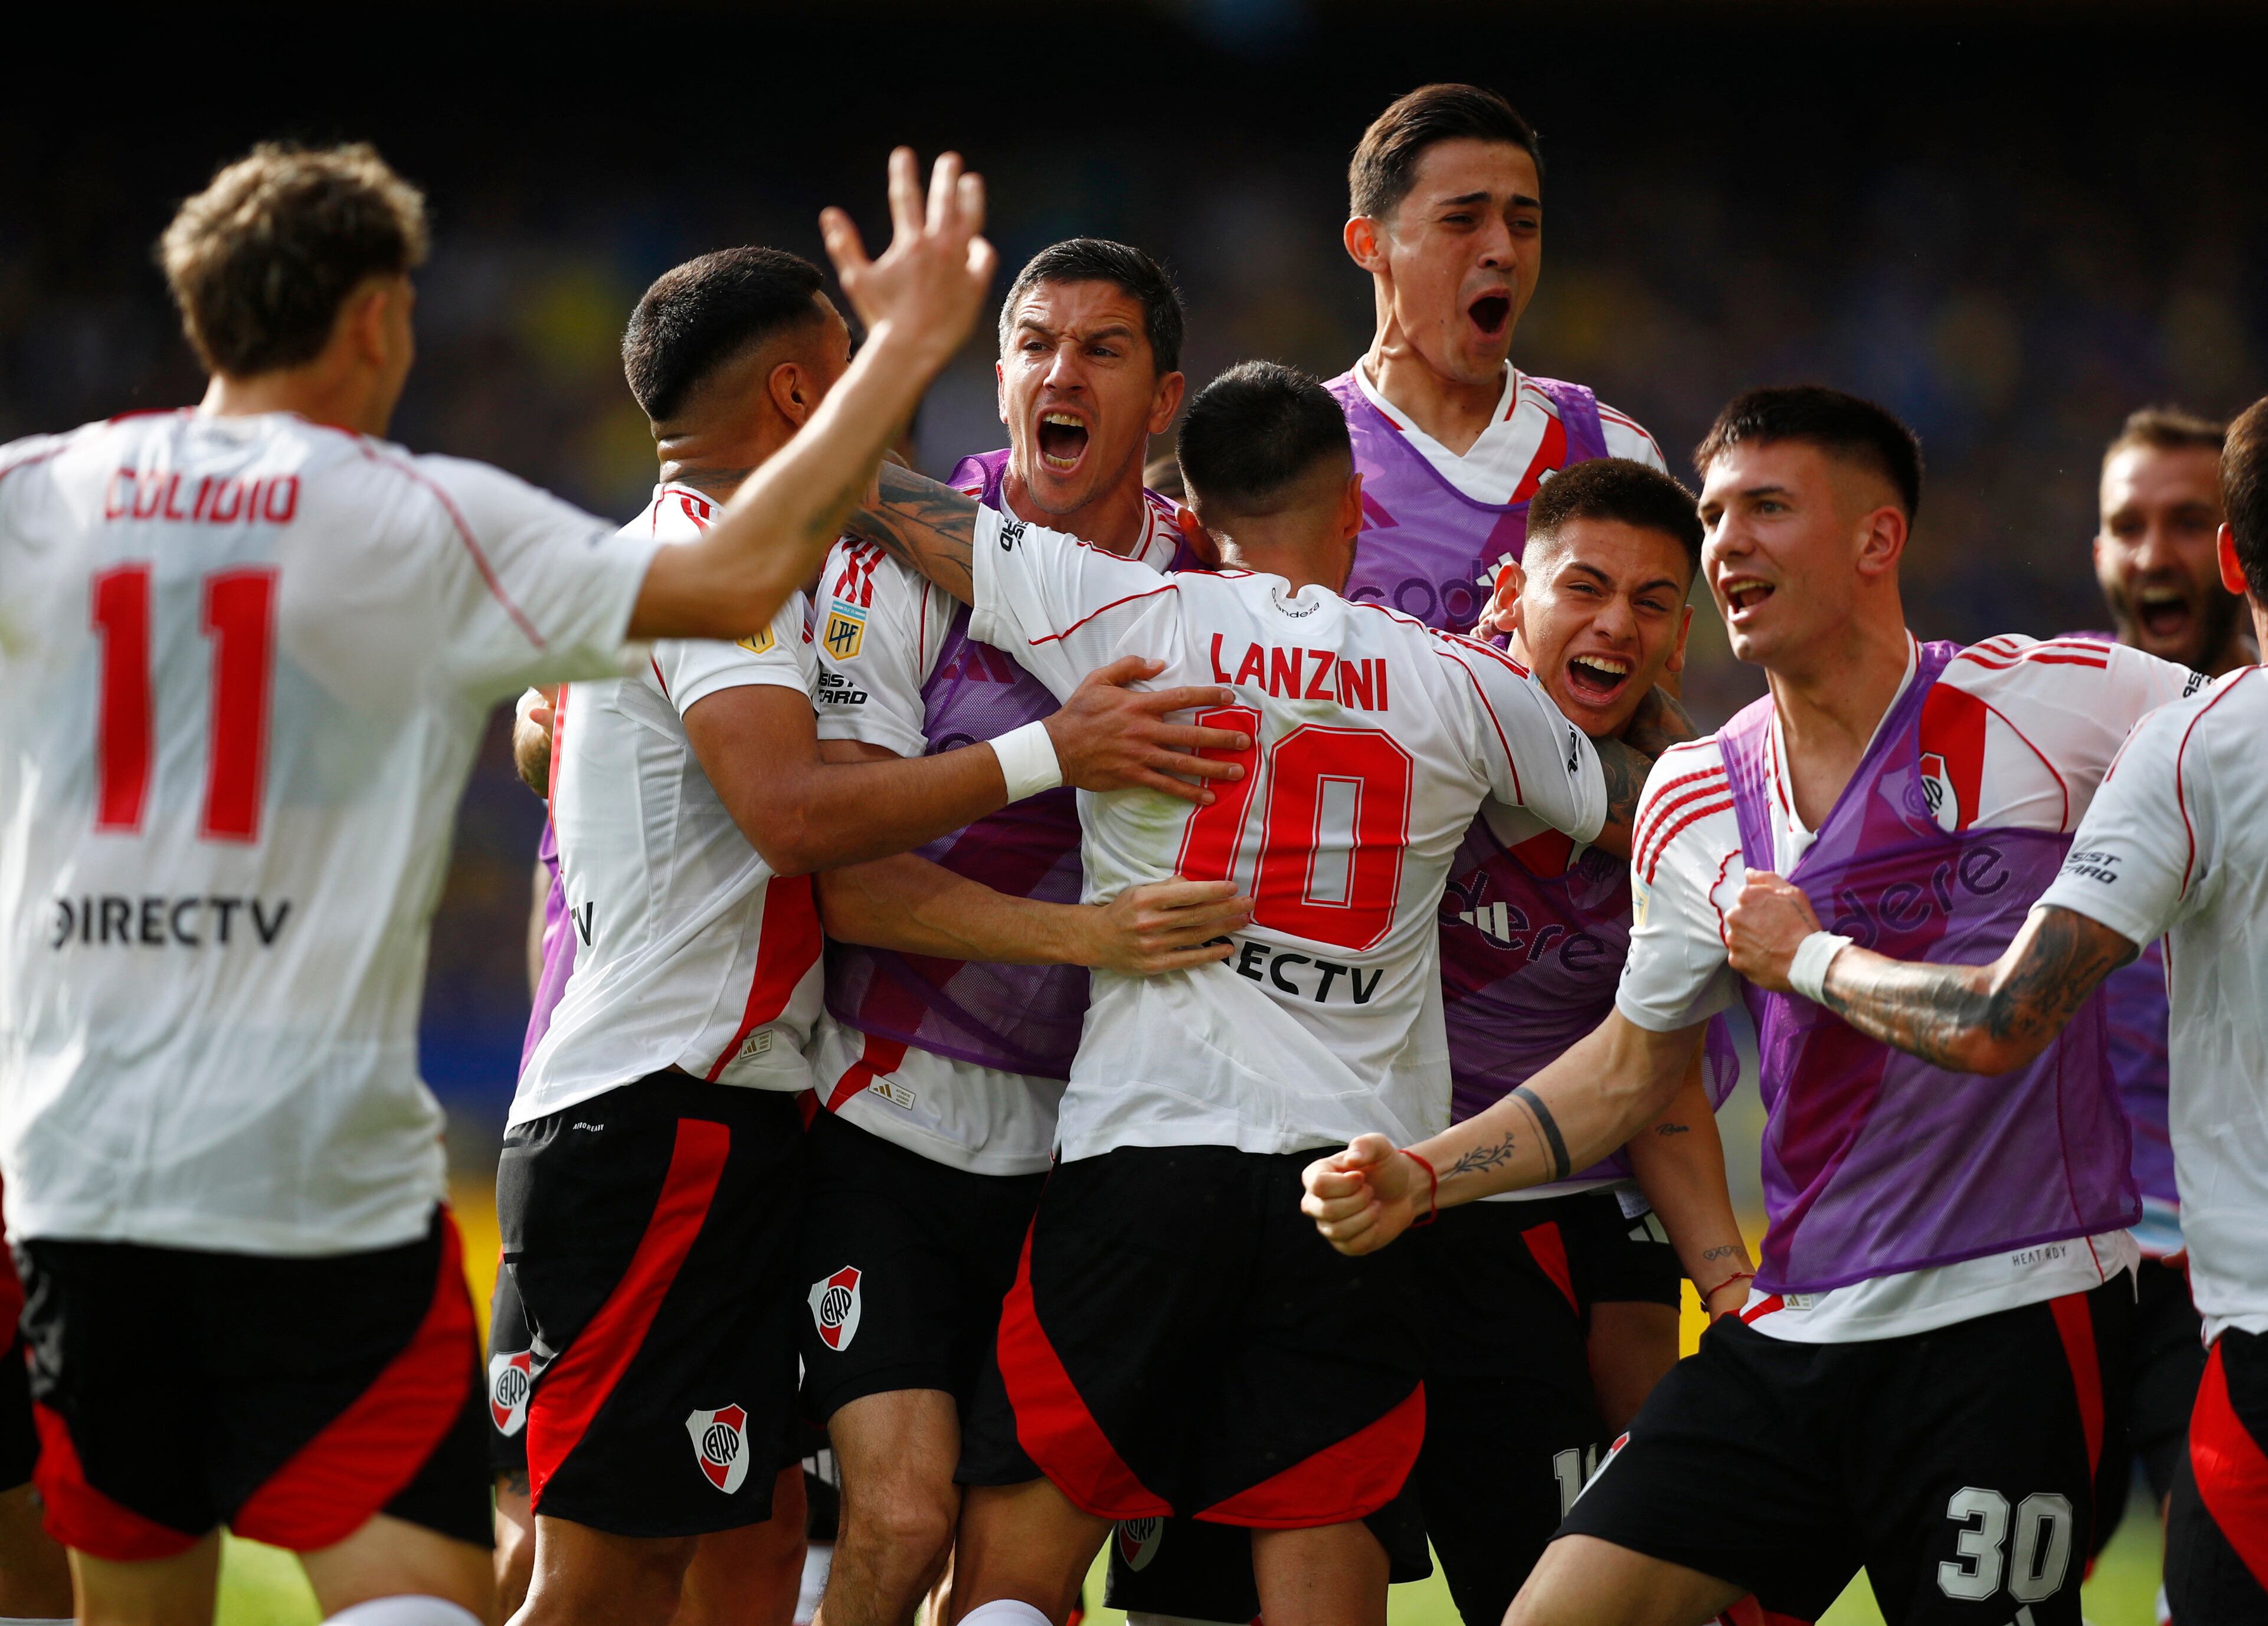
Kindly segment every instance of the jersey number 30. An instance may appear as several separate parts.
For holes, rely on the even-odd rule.
[[[246,566],[206,575],[202,585],[201,629],[212,645],[207,776],[199,834],[206,839],[248,842],[258,839],[272,669],[275,570]],[[100,694],[96,722],[96,828],[107,831],[134,831],[141,828],[155,759],[155,718],[151,651],[151,565],[141,562],[101,572],[93,578],[92,620],[101,639]]]
[[[1305,725],[1286,734],[1265,752],[1267,789],[1253,896],[1256,923],[1275,931],[1350,951],[1367,950],[1385,936],[1395,916],[1414,788],[1412,760],[1382,730]],[[1259,710],[1249,707],[1229,707],[1199,712],[1196,725],[1243,731],[1256,744],[1241,754],[1210,752],[1202,754],[1242,762],[1246,776],[1233,783],[1213,782],[1216,800],[1190,813],[1175,869],[1183,879],[1234,879],[1241,853],[1249,804],[1263,771]]]

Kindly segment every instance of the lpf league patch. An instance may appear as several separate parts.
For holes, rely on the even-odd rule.
[[[831,607],[823,634],[823,641],[828,656],[837,661],[853,659],[860,653],[867,616],[865,609],[837,600]]]
[[[848,1348],[856,1334],[861,1312],[860,1270],[848,1265],[811,1286],[808,1300],[820,1337],[830,1350],[839,1351]]]
[[[717,1489],[728,1495],[737,1492],[747,1477],[749,1453],[746,1431],[747,1413],[736,1404],[712,1410],[695,1410],[688,1415],[686,1424],[700,1470]]]
[[[1154,1558],[1162,1536],[1164,1520],[1157,1516],[1120,1521],[1116,1529],[1120,1558],[1130,1570],[1139,1571],[1145,1568]]]
[[[492,1421],[498,1433],[508,1438],[519,1433],[526,1423],[527,1404],[532,1387],[532,1352],[525,1350],[515,1353],[496,1355],[490,1359],[488,1373],[489,1398]]]
[[[775,636],[770,628],[767,626],[753,635],[740,638],[737,642],[740,646],[753,653],[762,654],[770,651],[776,644]]]

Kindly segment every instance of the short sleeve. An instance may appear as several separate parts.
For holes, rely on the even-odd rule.
[[[1124,652],[1118,644],[1133,622],[1104,612],[1178,591],[1173,578],[1066,536],[980,506],[973,548],[974,603],[969,635],[1008,652],[1060,698],[1066,697],[1089,673]],[[1167,649],[1145,649],[1143,653],[1170,659]]]
[[[1437,632],[1434,646],[1440,656],[1464,675],[1449,691],[1469,697],[1469,750],[1489,780],[1492,798],[1503,805],[1522,806],[1549,825],[1585,843],[1595,839],[1605,820],[1607,802],[1602,769],[1590,739],[1567,720],[1532,674],[1488,644]]]
[[[855,740],[876,746],[905,758],[920,757],[927,748],[923,688],[953,607],[930,584],[871,543],[845,540],[832,551],[821,578],[821,594],[814,610],[817,674],[814,695],[820,739]]]
[[[617,528],[499,470],[463,460],[421,456],[407,470],[431,496],[433,525],[446,533],[440,541],[462,564],[437,577],[440,624],[434,629],[437,657],[460,688],[477,695],[508,695],[530,684],[620,674],[637,653],[626,645],[628,626],[658,541],[622,533]]]
[[[652,649],[653,671],[681,718],[700,700],[730,688],[755,686],[781,687],[807,696],[810,684],[804,644],[803,601],[799,593],[781,607],[763,631],[731,643],[702,639],[658,641]]]
[[[1602,404],[1599,408],[1602,435],[1608,455],[1639,462],[1665,474],[1668,473],[1666,460],[1655,438],[1641,425],[1625,415]]]
[[[2197,707],[2185,705],[2156,711],[2138,725],[2081,822],[2058,876],[2039,900],[2039,906],[2066,909],[2103,924],[2140,945],[2162,936],[2190,911],[2209,867],[2205,859],[2212,834],[2199,798],[2185,794],[2183,741],[2197,715]]]
[[[1744,878],[1738,829],[1723,768],[1711,751],[1671,750],[1657,761],[1642,796],[1636,820],[1631,877],[1632,931],[1616,1006],[1631,1023],[1653,1032],[1672,1032],[1695,1025],[1728,1006],[1736,994],[1738,982],[1727,962],[1719,899],[1726,888],[1737,889]]]

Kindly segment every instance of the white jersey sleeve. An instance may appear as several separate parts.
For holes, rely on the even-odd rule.
[[[762,632],[732,643],[710,640],[662,640],[652,646],[652,673],[681,719],[700,699],[735,687],[768,686],[784,688],[808,695],[814,673],[800,601],[793,599],[777,612],[771,623]]]
[[[2216,880],[2220,842],[2216,800],[2184,780],[2193,769],[2184,750],[2200,708],[2185,704],[2158,710],[2138,725],[2082,821],[2058,876],[2039,900],[2040,906],[2068,909],[2115,931],[2139,945],[2152,943],[2192,913]]]
[[[1090,673],[1126,653],[1139,653],[1172,662],[1182,644],[1179,621],[1153,613],[1159,606],[1169,606],[1179,591],[1174,578],[1064,535],[980,507],[973,551],[975,599],[969,636],[1009,652],[1060,698],[1068,696]]]
[[[821,739],[854,739],[884,748],[902,758],[920,757],[926,750],[923,689],[937,658],[955,607],[946,595],[874,544],[844,540],[832,550],[821,578],[821,596],[814,611],[818,679],[814,692]]]
[[[372,447],[368,456],[396,466],[405,477],[400,497],[406,505],[439,510],[444,524],[422,520],[409,528],[430,556],[402,563],[429,571],[438,599],[432,652],[461,688],[477,695],[512,694],[531,683],[619,674],[639,651],[625,649],[627,629],[657,542],[624,532],[499,470],[464,460],[428,455],[413,459]]]
[[[1608,809],[1602,765],[1588,738],[1567,721],[1530,672],[1490,644],[1437,630],[1438,654],[1465,673],[1472,703],[1467,716],[1469,756],[1486,771],[1495,802],[1526,808],[1546,824],[1587,843],[1598,835]]]
[[[1602,402],[1598,408],[1604,443],[1609,456],[1641,462],[1664,474],[1669,473],[1665,457],[1655,438],[1637,421]]]
[[[1701,1022],[1729,1004],[1738,989],[1723,940],[1723,907],[1744,878],[1737,821],[1721,757],[1713,737],[1671,747],[1656,760],[1634,820],[1631,938],[1616,1005],[1627,1020],[1651,1031],[1669,1033]]]

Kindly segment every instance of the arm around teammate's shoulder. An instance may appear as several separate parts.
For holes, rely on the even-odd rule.
[[[1494,647],[1457,636],[1435,634],[1433,647],[1437,656],[1462,675],[1449,683],[1447,692],[1470,707],[1465,740],[1475,765],[1486,778],[1494,798],[1507,806],[1521,806],[1580,842],[1596,841],[1610,813],[1609,791],[1599,752],[1591,740],[1565,717],[1543,688],[1527,670]]]

